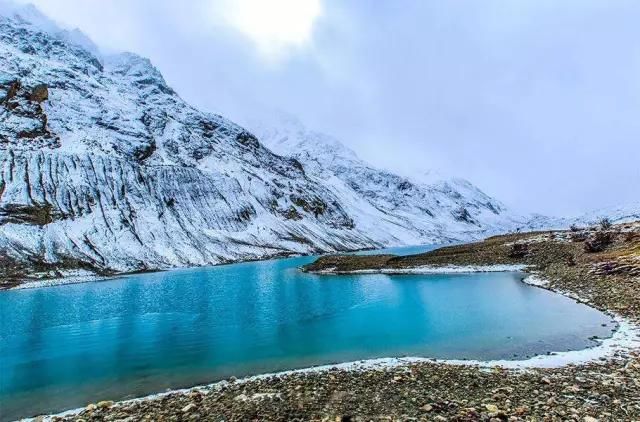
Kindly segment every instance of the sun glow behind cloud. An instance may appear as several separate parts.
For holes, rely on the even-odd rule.
[[[281,57],[283,53],[293,48],[298,48],[308,44],[311,40],[314,22],[321,16],[322,10],[321,0],[230,0],[225,3],[222,13],[228,24],[243,34],[256,44],[261,53],[272,59]]]

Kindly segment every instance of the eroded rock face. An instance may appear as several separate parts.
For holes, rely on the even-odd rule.
[[[4,223],[31,224],[42,226],[53,222],[52,206],[49,204],[43,204],[33,203],[32,205],[14,204],[5,204],[0,210],[0,221]]]
[[[0,83],[0,92],[2,92],[2,96],[0,96],[0,103],[5,105],[10,101],[15,98],[18,91],[21,87],[20,81],[13,79],[9,79]]]

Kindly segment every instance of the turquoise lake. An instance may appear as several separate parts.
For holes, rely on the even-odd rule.
[[[592,336],[608,337],[615,325],[608,316],[557,294],[523,284],[521,273],[500,273],[437,275],[397,275],[321,276],[301,273],[297,267],[313,260],[312,256],[126,276],[106,281],[33,289],[0,292],[0,419],[5,420],[68,409],[105,399],[117,400],[239,376],[377,357],[408,356],[467,359],[520,359],[537,354],[586,348],[593,345]],[[396,249],[390,252],[416,253],[429,247]]]

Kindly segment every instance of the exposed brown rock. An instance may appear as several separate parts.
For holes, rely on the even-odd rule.
[[[48,86],[45,84],[38,84],[33,88],[29,98],[32,101],[40,103],[45,101],[47,100],[49,95],[48,90]]]
[[[19,80],[15,80],[11,82],[7,86],[1,87],[6,90],[6,94],[0,103],[3,103],[8,104],[10,100],[12,100],[16,95],[18,91],[21,87],[21,84]]]

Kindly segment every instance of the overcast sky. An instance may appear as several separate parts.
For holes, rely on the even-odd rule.
[[[640,200],[640,2],[635,0],[476,0],[396,0],[390,1],[340,0],[33,0],[37,7],[62,24],[79,28],[108,51],[129,50],[150,58],[181,96],[196,106],[242,121],[264,105],[296,114],[309,127],[332,134],[373,164],[408,174],[433,168],[466,178],[519,211],[568,214]]]

